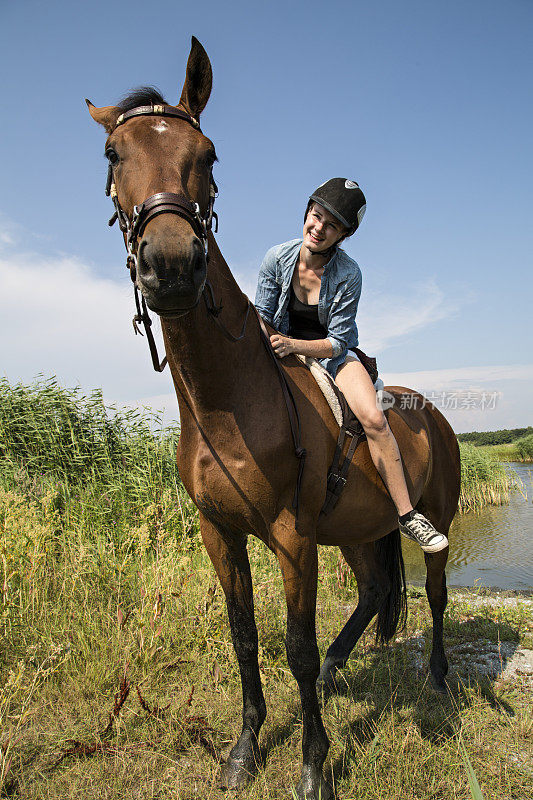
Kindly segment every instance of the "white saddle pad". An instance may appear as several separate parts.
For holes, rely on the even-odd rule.
[[[334,415],[337,424],[341,427],[343,422],[343,417],[341,407],[332,385],[333,379],[325,368],[314,358],[296,354],[299,359],[309,368],[318,385],[327,401]],[[379,377],[374,384],[376,391],[382,390],[384,385],[382,380]]]

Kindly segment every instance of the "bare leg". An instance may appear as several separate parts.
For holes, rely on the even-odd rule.
[[[254,615],[252,584],[245,536],[239,537],[219,529],[201,515],[200,519],[202,538],[225,593],[228,613],[234,648],[238,659],[243,695],[243,725],[241,734],[222,770],[223,788],[234,789],[244,786],[256,771],[259,763],[259,753],[258,738],[260,729],[266,717],[266,706],[262,690],[258,662],[258,638]]]
[[[374,465],[383,479],[399,514],[404,515],[413,509],[407,488],[400,454],[396,440],[382,411],[376,406],[376,391],[365,368],[358,360],[348,356],[346,362],[339,368],[335,381],[345,396],[349,405],[360,421],[366,433],[369,449]]]

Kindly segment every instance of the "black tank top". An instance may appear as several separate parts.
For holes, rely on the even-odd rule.
[[[295,339],[308,340],[323,339],[327,337],[327,329],[320,323],[318,315],[318,304],[312,305],[300,302],[297,298],[291,283],[289,305],[288,303],[289,321],[289,335]]]

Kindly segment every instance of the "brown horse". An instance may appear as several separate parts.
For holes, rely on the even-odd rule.
[[[329,516],[320,515],[326,492],[326,477],[339,433],[334,417],[308,369],[293,355],[282,362],[299,411],[302,441],[307,449],[297,523],[292,502],[298,470],[288,415],[276,369],[261,340],[259,322],[224,261],[210,229],[214,196],[211,170],[216,156],[212,142],[200,131],[198,119],[211,94],[211,64],[202,46],[194,37],[179,105],[171,107],[151,88],[131,95],[118,106],[97,108],[88,102],[90,113],[107,131],[106,154],[111,165],[109,184],[129,251],[129,265],[148,306],[160,315],[166,352],[179,403],[181,430],[177,459],[182,481],[199,510],[202,538],[224,590],[232,636],[242,678],[243,730],[222,771],[222,780],[230,789],[244,785],[259,764],[258,737],[266,712],[258,665],[258,644],[246,537],[258,536],[277,557],[283,577],[287,607],[286,647],[288,662],[301,694],[303,722],[303,769],[297,797],[327,800],[334,795],[321,770],[329,747],[317,697],[317,678],[330,686],[369,622],[377,613],[380,639],[391,638],[405,610],[405,588],[396,510],[363,442],[357,449],[342,498]],[[430,405],[402,409],[399,402],[386,413],[401,452],[411,501],[446,535],[457,507],[460,475],[458,445],[448,422]],[[358,606],[330,648],[321,670],[315,630],[318,544],[339,546],[358,582]],[[426,588],[433,617],[432,679],[437,688],[444,689],[447,663],[443,647],[443,614],[447,600],[445,572],[448,551],[426,556],[427,576]],[[387,387],[397,397],[410,389]]]

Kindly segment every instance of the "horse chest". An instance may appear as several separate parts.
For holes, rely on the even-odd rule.
[[[250,454],[241,438],[233,435],[225,441],[225,447],[215,440],[197,439],[192,447],[181,442],[178,457],[178,465],[181,477],[187,491],[197,506],[202,510],[204,506],[221,505],[229,509],[243,510],[252,503],[255,507],[273,489],[262,470],[255,461],[250,459]]]

